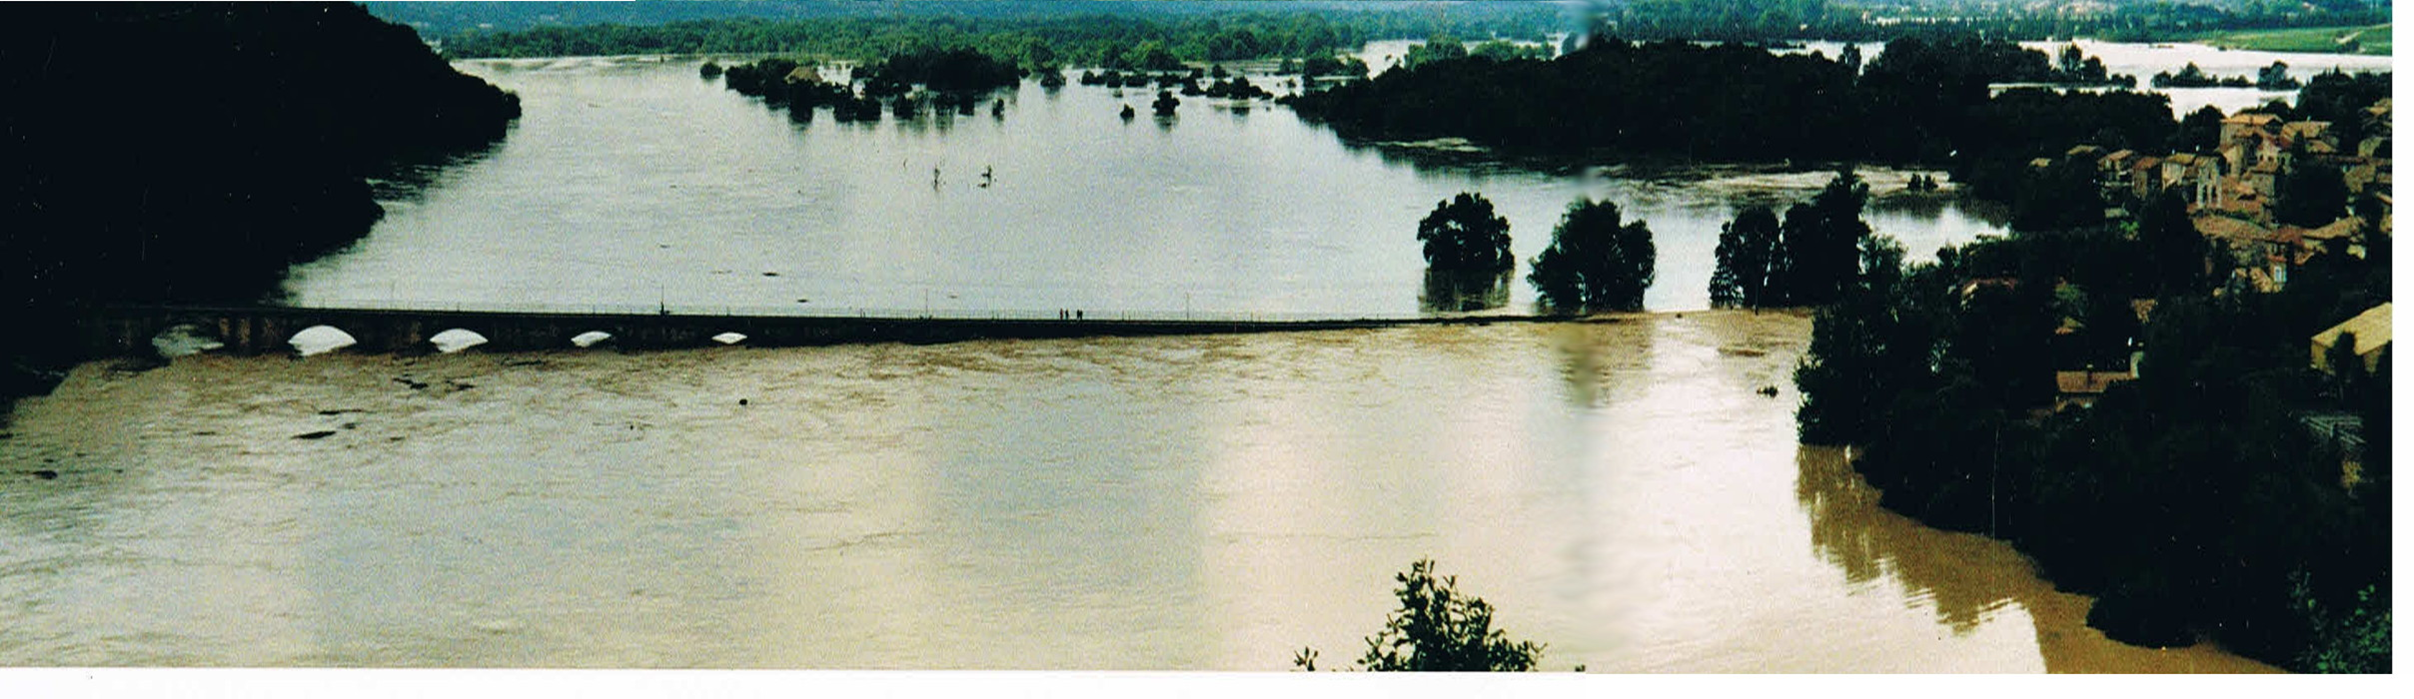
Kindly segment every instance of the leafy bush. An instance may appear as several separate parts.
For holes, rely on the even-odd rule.
[[[1511,641],[1502,630],[1492,628],[1493,608],[1479,597],[1463,596],[1455,589],[1455,576],[1435,576],[1433,560],[1421,559],[1412,564],[1411,570],[1394,576],[1401,585],[1395,592],[1402,608],[1388,616],[1384,630],[1366,639],[1367,649],[1356,665],[1368,671],[1532,671],[1545,646],[1536,643]],[[1294,666],[1313,672],[1317,651],[1305,647],[1294,657]]]

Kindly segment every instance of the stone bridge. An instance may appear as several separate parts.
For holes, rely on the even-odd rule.
[[[744,334],[746,346],[796,346],[888,342],[926,344],[981,339],[1027,339],[1318,330],[1384,327],[1412,324],[1513,322],[1565,319],[1524,316],[1308,320],[1172,319],[995,319],[940,317],[880,317],[523,312],[255,307],[135,306],[96,309],[86,315],[79,331],[87,356],[100,357],[154,354],[153,338],[181,325],[186,333],[224,343],[219,352],[238,354],[290,353],[292,336],[305,329],[323,325],[344,331],[357,341],[351,351],[404,354],[435,351],[429,339],[449,329],[464,329],[486,337],[489,351],[523,351],[573,348],[571,338],[594,330],[611,334],[611,346],[626,349],[670,349],[717,346],[714,336],[731,332]]]

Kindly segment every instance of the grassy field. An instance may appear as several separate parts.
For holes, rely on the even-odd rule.
[[[2391,24],[2368,26],[2321,27],[2208,34],[2197,38],[2199,42],[2215,46],[2238,49],[2291,52],[2341,52],[2341,38],[2353,36],[2357,47],[2356,53],[2371,55],[2391,55]]]

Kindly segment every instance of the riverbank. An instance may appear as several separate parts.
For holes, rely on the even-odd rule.
[[[2202,34],[2190,40],[2221,48],[2296,53],[2352,54],[2386,56],[2392,55],[2392,36],[2390,23],[2366,26],[2319,27]]]

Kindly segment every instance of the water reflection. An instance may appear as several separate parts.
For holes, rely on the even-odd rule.
[[[1909,591],[1912,601],[1932,605],[1939,622],[1959,634],[1967,634],[2014,600],[2007,581],[2034,577],[2025,558],[1998,542],[1977,537],[1938,532],[1878,506],[1879,494],[1852,469],[1846,451],[1839,448],[1805,446],[1797,452],[1796,498],[1810,518],[1813,550],[1843,571],[1848,581],[1861,589],[1888,575]]]
[[[1810,521],[1812,551],[1837,568],[1859,594],[1888,594],[1899,586],[1907,604],[1931,609],[1937,622],[1958,635],[1969,635],[2008,614],[2026,615],[2033,630],[2037,651],[2046,671],[2061,673],[2214,672],[2274,672],[2273,667],[2221,652],[2210,644],[2174,649],[2141,648],[2111,641],[2083,622],[2093,599],[2060,591],[2038,577],[2031,561],[2005,542],[1971,534],[1938,531],[1878,505],[1880,493],[1851,468],[1849,453],[1842,448],[1803,446],[1797,453],[1796,501]]]
[[[504,137],[473,148],[444,152],[415,152],[402,154],[383,166],[377,174],[366,179],[372,196],[380,202],[417,204],[425,201],[428,190],[443,183],[453,171],[485,160],[495,154],[521,128],[516,120],[507,126]]]
[[[1476,273],[1465,274],[1428,270],[1425,275],[1419,300],[1421,311],[1432,314],[1475,312],[1500,308],[1509,302],[1509,286],[1514,276],[1510,269],[1497,274]]]
[[[1591,322],[1556,324],[1547,333],[1547,342],[1557,360],[1557,367],[1567,404],[1582,408],[1600,408],[1651,388],[1650,383],[1634,375],[1650,368],[1658,333],[1620,326],[1638,322],[1649,323],[1653,320],[1612,317]]]

